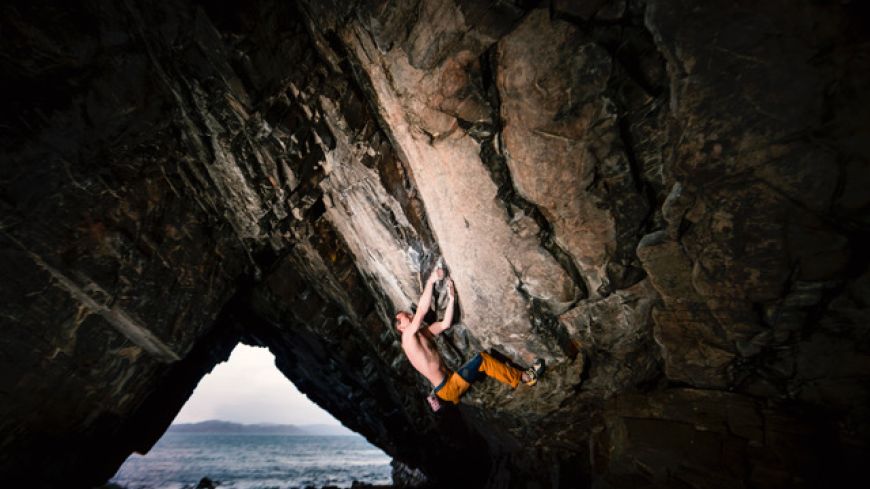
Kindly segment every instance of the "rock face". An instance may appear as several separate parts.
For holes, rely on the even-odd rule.
[[[446,487],[833,487],[851,479],[870,454],[870,331],[868,325],[870,218],[870,145],[866,141],[870,86],[865,7],[849,1],[833,6],[782,0],[759,5],[686,1],[489,2],[480,0],[273,1],[226,5],[191,0],[111,2],[98,0],[76,7],[37,1],[0,6],[0,79],[8,98],[1,116],[0,287],[0,475],[36,487],[91,487],[108,479],[130,452],[150,449],[203,377],[240,342],[270,347],[281,371],[309,397],[394,457],[397,475]],[[441,257],[455,280],[460,309],[454,327],[437,340],[446,362],[454,369],[478,350],[499,352],[523,366],[542,356],[550,366],[545,382],[511,392],[494,382],[477,383],[458,408],[434,415],[423,398],[430,387],[405,361],[391,319],[397,309],[411,309],[424,278]]]

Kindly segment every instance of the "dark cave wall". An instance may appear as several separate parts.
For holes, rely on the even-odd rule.
[[[3,5],[3,84],[14,96],[3,113],[3,248],[3,388],[0,471],[9,481],[32,480],[34,485],[85,487],[107,479],[131,450],[146,451],[159,437],[201,377],[226,356],[238,340],[215,335],[221,312],[239,287],[259,272],[259,223],[278,188],[262,188],[268,170],[282,178],[260,145],[253,145],[264,121],[247,119],[244,107],[268,85],[268,71],[291,63],[268,63],[255,70],[266,78],[246,83],[229,65],[223,42],[201,7],[184,3],[149,6],[95,2],[61,6],[48,1]],[[290,19],[277,45],[302,34],[292,11],[274,11],[266,30]],[[291,49],[280,51],[293,60],[300,55]]]
[[[548,2],[425,1],[196,3],[179,0],[162,4],[14,2],[0,7],[0,83],[11,96],[0,119],[2,181],[0,387],[0,474],[38,486],[86,487],[106,479],[131,450],[146,450],[157,440],[197,383],[238,341],[270,347],[279,369],[313,400],[393,456],[443,485],[502,487],[817,487],[843,485],[868,457],[868,188],[866,12],[857,4],[616,1]],[[540,355],[551,366],[545,383],[511,393],[493,382],[476,385],[459,408],[435,417],[422,399],[429,388],[404,359],[389,321],[395,308],[410,308],[429,266],[442,255],[456,281],[461,314],[438,344],[453,369],[478,350],[495,350],[522,364]]]
[[[106,445],[147,449],[153,441],[115,439],[131,415],[150,397],[180,358],[185,358],[208,331],[249,262],[228,226],[216,225],[215,216],[196,204],[196,192],[185,188],[190,175],[177,157],[187,151],[175,131],[176,102],[140,33],[148,21],[133,10],[115,10],[111,5],[91,4],[80,9],[41,3],[3,5],[3,85],[11,99],[2,112],[2,295],[2,424],[0,430],[0,471],[12,481],[34,478],[37,482],[84,485],[91,475],[88,468],[102,465]],[[116,464],[124,458],[123,450],[116,450]]]

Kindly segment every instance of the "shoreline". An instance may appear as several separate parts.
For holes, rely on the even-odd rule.
[[[318,487],[312,485],[295,487],[294,485],[291,489],[394,489],[398,487],[392,484],[386,485],[378,485],[357,481],[353,481],[351,485],[346,487],[331,485],[327,485]],[[207,477],[203,477],[196,485],[184,485],[180,489],[220,489],[223,487],[232,487],[230,486],[225,486],[219,481],[213,480]],[[129,487],[121,484],[110,482],[92,489],[132,489]]]

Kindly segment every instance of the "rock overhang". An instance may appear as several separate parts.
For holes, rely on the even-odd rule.
[[[801,483],[865,453],[866,388],[866,331],[860,327],[866,303],[866,203],[859,190],[867,179],[867,148],[848,138],[862,127],[860,90],[868,76],[843,61],[862,54],[862,30],[853,28],[849,8],[751,12],[729,5],[655,2],[552,2],[549,8],[476,2],[262,2],[225,9],[205,3],[94,5],[82,10],[36,3],[3,10],[11,62],[6,79],[20,94],[5,123],[3,262],[9,273],[2,314],[20,334],[3,336],[6,363],[2,466],[34,472],[41,446],[51,446],[57,463],[43,478],[85,484],[103,478],[132,450],[145,450],[157,439],[201,377],[239,341],[270,347],[285,375],[322,406],[392,455],[444,482],[462,483],[461,475],[495,486],[546,480],[567,487],[641,480],[666,485],[677,479],[698,484],[699,470],[731,484]],[[425,383],[405,363],[388,322],[392,309],[409,307],[419,293],[420,277],[438,256],[444,256],[457,284],[461,318],[439,346],[452,368],[477,351],[494,348],[521,362],[543,355],[553,367],[547,381],[532,391],[505,392],[497,386],[478,385],[462,407],[441,418],[425,410]],[[844,454],[842,461],[803,462],[824,450]],[[787,80],[789,90],[770,92],[770,80]],[[687,459],[686,444],[704,447]],[[669,470],[638,471],[651,463]]]

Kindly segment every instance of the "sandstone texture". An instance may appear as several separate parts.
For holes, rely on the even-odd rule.
[[[0,5],[0,79],[6,99],[0,121],[0,479],[20,487],[93,487],[104,483],[132,451],[146,452],[160,437],[201,379],[240,342],[269,347],[280,370],[314,401],[393,457],[396,486],[520,488],[748,487],[843,487],[870,457],[870,260],[870,97],[868,10],[860,3],[608,0],[532,2],[472,0],[92,1],[76,5],[39,1]],[[391,319],[397,310],[412,310],[426,276],[440,259],[456,283],[458,310],[454,326],[436,340],[447,364],[455,369],[479,350],[497,353],[524,367],[543,357],[550,368],[540,385],[511,391],[492,380],[476,384],[459,407],[432,414],[424,398],[431,387],[405,360]],[[439,288],[431,318],[443,314],[444,293]]]

